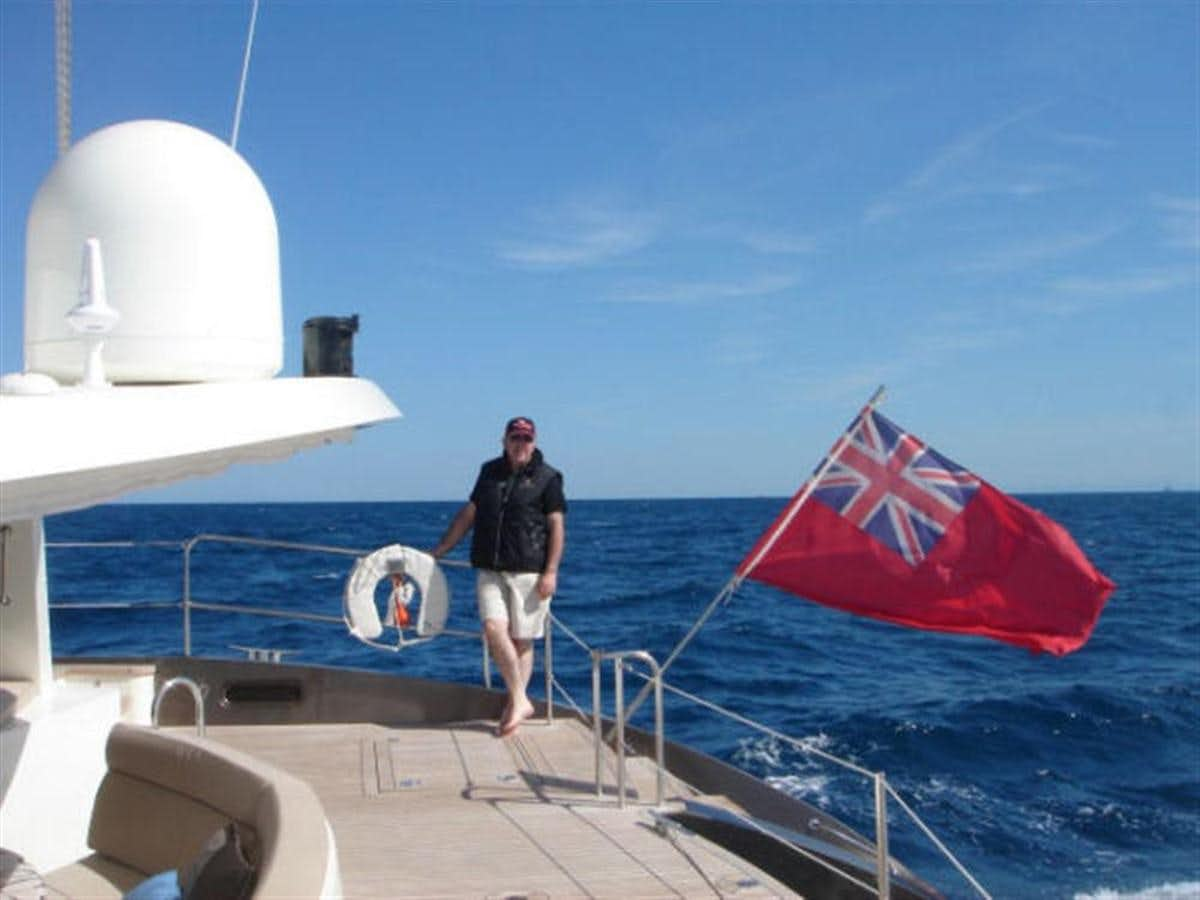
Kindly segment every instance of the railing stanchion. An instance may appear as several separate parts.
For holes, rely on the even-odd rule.
[[[602,784],[602,721],[601,698],[601,667],[602,655],[600,651],[591,650],[592,672],[592,690],[594,761],[596,789],[596,796],[599,800],[603,795]]]
[[[662,806],[665,786],[664,765],[664,746],[663,691],[661,670],[654,658],[645,650],[606,652],[593,650],[593,720],[598,796],[600,783],[601,723],[599,714],[600,674],[600,664],[603,659],[612,659],[614,664],[615,707],[614,711],[615,729],[609,736],[615,736],[617,757],[617,787],[619,808],[625,808],[626,800],[625,730],[626,710],[624,695],[624,667],[626,658],[636,658],[646,663],[651,668],[655,707],[655,726],[656,806]]]
[[[554,624],[552,619],[548,615],[545,627],[543,658],[543,666],[545,674],[546,720],[547,725],[552,725],[554,717],[553,710],[553,634]]]
[[[656,806],[662,806],[664,797],[665,780],[664,763],[664,721],[662,675],[661,671],[653,660],[650,660],[654,671],[655,732],[656,774]]]
[[[878,895],[881,900],[889,900],[890,894],[887,807],[887,786],[884,772],[876,772],[874,778],[877,861],[877,877]]]
[[[191,607],[190,584],[191,580],[190,569],[191,552],[199,538],[198,536],[186,542],[183,547],[182,600],[182,605],[184,652],[185,657],[191,657]]]
[[[619,655],[613,657],[614,665],[615,705],[617,752],[617,777],[618,807],[624,810],[626,803],[625,734],[624,696],[623,683],[623,659]]]
[[[483,682],[486,689],[490,690],[492,686],[491,675],[490,653],[487,639],[486,632],[481,632],[481,648],[482,668]]]

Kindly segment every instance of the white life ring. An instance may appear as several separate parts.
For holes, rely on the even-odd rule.
[[[420,597],[415,626],[417,639],[430,639],[444,630],[448,614],[450,593],[444,574],[434,558],[426,553],[397,543],[381,548],[357,560],[346,581],[344,593],[344,618],[352,635],[371,645],[383,633],[384,622],[393,623],[388,614],[381,618],[375,597],[378,584],[401,564],[408,580],[414,584]]]

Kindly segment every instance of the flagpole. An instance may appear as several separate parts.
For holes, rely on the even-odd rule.
[[[674,648],[659,670],[660,678],[700,630],[721,603],[727,602],[745,579],[773,546],[814,490],[815,486],[840,454],[849,440],[849,428],[842,435],[817,471],[794,502],[784,518],[743,572],[734,574],[713,599],[689,631]],[[630,718],[653,689],[653,682],[647,682],[626,709],[626,719]],[[856,421],[880,403],[885,395],[885,385],[880,385],[857,416]]]
[[[734,575],[711,601],[686,635],[679,641],[666,660],[659,668],[658,674],[660,678],[700,630],[721,603],[729,599],[741,581]],[[649,680],[626,708],[625,713],[626,720],[631,718],[653,689],[654,683]]]
[[[809,479],[801,493],[797,496],[777,527],[760,549],[748,566],[734,576],[735,583],[734,590],[750,574],[773,547],[778,539],[791,523],[827,471],[837,460],[849,440],[850,429],[846,429],[841,436],[814,475]],[[880,385],[857,416],[855,421],[861,418],[881,402],[885,394],[885,386]]]

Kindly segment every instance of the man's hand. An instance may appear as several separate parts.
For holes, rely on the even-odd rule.
[[[427,552],[433,557],[439,559],[453,548],[469,529],[473,527],[476,511],[475,503],[469,501],[459,509],[447,530],[437,545]]]
[[[545,569],[540,575],[537,585],[537,589],[543,601],[547,600],[556,592],[558,567],[561,560],[565,543],[565,529],[563,512],[559,511],[547,514],[547,528],[548,536]]]

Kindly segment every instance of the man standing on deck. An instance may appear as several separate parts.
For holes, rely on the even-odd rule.
[[[506,685],[509,695],[496,732],[501,737],[513,734],[534,711],[526,692],[533,670],[533,641],[543,636],[549,605],[557,585],[557,574],[565,543],[565,503],[562,474],[547,464],[536,444],[536,427],[531,419],[517,416],[506,423],[502,442],[504,454],[483,464],[469,500],[459,510],[431,555],[438,558],[451,550],[472,527],[471,563],[477,570],[477,602],[486,640]]]

